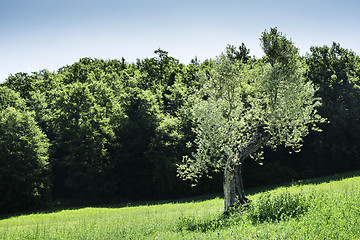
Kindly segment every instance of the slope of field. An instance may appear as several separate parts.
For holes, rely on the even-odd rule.
[[[179,203],[173,203],[123,207],[83,208],[11,217],[0,220],[0,239],[360,239],[360,172],[356,172],[345,178],[334,177],[294,183],[287,187],[278,187],[271,190],[255,193],[249,197],[254,201],[246,208],[234,212],[228,217],[222,217],[223,201],[220,197],[208,200]]]

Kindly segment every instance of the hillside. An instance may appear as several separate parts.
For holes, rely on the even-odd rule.
[[[250,198],[254,201],[241,213],[234,213],[228,217],[222,217],[223,205],[223,199],[216,197],[207,200],[183,201],[161,204],[130,205],[123,207],[112,206],[102,207],[87,207],[72,209],[65,209],[51,212],[9,217],[0,221],[0,239],[360,239],[360,172],[353,172],[346,175],[338,175],[293,183],[287,186],[274,187],[270,190],[253,189]]]

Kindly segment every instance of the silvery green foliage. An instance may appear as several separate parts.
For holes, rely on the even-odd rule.
[[[321,104],[319,99],[315,97],[316,90],[312,83],[304,79],[305,66],[297,54],[288,63],[278,62],[271,64],[258,61],[246,64],[231,60],[222,54],[215,61],[215,66],[211,71],[199,73],[201,88],[194,91],[189,100],[192,106],[192,113],[196,122],[196,126],[193,130],[196,135],[196,139],[194,143],[196,150],[191,157],[185,156],[182,164],[178,166],[179,177],[197,181],[203,174],[208,175],[210,171],[222,171],[226,162],[225,147],[236,153],[240,146],[249,141],[253,135],[261,128],[270,137],[266,145],[274,149],[281,144],[296,150],[300,149],[303,137],[307,135],[310,127],[315,127],[317,123],[325,121],[317,113],[316,108]],[[257,160],[261,158],[261,151],[252,155]]]

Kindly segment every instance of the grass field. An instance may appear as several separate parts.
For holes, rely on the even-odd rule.
[[[219,196],[206,200],[122,207],[88,207],[25,215],[3,218],[0,222],[0,239],[360,239],[360,172],[355,172],[350,174],[293,183],[285,187],[277,187],[270,190],[257,191],[253,188],[250,198],[254,201],[248,206],[240,211],[235,211],[228,217],[222,217],[223,201]]]

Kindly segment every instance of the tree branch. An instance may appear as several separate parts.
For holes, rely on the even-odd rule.
[[[247,142],[241,145],[237,148],[238,155],[240,160],[240,164],[250,155],[257,151],[260,147],[266,144],[270,137],[270,134],[265,132],[263,128],[262,127],[258,127],[257,131],[253,134],[252,138]]]

